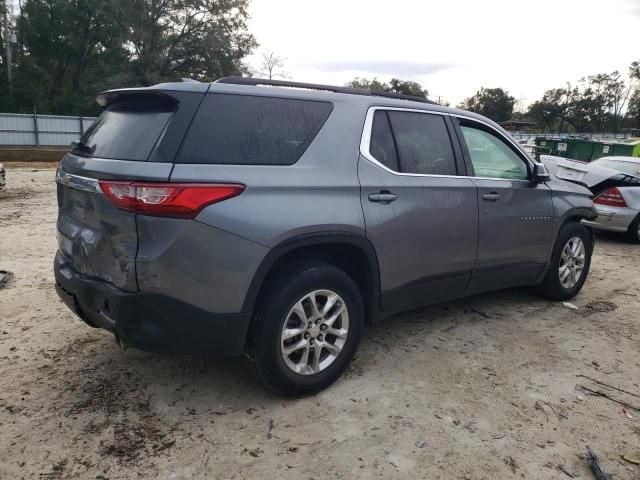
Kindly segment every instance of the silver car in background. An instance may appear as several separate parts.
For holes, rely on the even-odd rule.
[[[594,203],[599,216],[594,220],[583,220],[583,223],[596,229],[622,233],[626,235],[629,240],[635,243],[640,243],[640,157],[604,157],[589,163],[552,156],[542,156],[541,158],[551,173],[559,178],[583,185],[590,189],[594,195]]]

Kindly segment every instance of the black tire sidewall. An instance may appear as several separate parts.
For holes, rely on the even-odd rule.
[[[313,262],[303,262],[278,277],[255,319],[259,323],[254,330],[252,340],[253,354],[259,357],[261,379],[277,392],[292,395],[302,395],[312,393],[325,388],[336,380],[346,368],[353,357],[361,339],[364,321],[364,310],[360,293],[358,287],[346,273],[332,265]],[[301,375],[294,372],[286,365],[280,351],[280,338],[283,325],[286,317],[297,301],[312,291],[323,289],[330,290],[340,295],[345,302],[349,317],[349,332],[346,342],[336,360],[324,370],[314,375]]]
[[[634,219],[634,220],[629,227],[626,235],[628,240],[633,243],[640,243],[640,230],[639,232],[640,224],[640,214]]]
[[[591,233],[583,224],[572,222],[562,226],[559,232],[554,249],[548,273],[543,284],[543,288],[546,294],[551,297],[560,300],[564,300],[572,298],[580,291],[587,279],[590,269],[591,258],[593,250],[593,238]],[[568,241],[574,237],[579,237],[583,242],[585,246],[585,265],[581,277],[576,285],[570,288],[566,288],[561,284],[559,274],[560,257]]]

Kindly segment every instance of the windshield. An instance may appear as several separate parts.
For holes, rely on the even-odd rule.
[[[591,162],[592,164],[600,166],[609,168],[629,175],[640,176],[640,159],[636,162],[630,161],[620,160],[609,158],[602,158]]]

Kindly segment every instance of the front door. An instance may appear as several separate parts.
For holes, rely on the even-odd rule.
[[[477,188],[472,179],[457,175],[462,161],[460,148],[450,140],[454,136],[453,125],[446,115],[436,113],[398,109],[383,109],[375,107],[369,111],[362,143],[358,171],[361,188],[361,200],[365,218],[367,236],[372,242],[377,252],[381,277],[382,309],[388,312],[400,310],[460,295],[466,289],[476,257],[477,231]]]
[[[544,184],[531,182],[531,165],[520,151],[500,132],[487,125],[465,119],[459,119],[459,130],[473,180],[478,188],[479,222],[479,234],[477,260],[472,277],[470,290],[486,290],[524,283],[534,280],[543,270],[550,257],[553,231],[553,210],[551,189]]]

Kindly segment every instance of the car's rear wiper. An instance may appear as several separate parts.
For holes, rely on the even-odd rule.
[[[79,140],[77,141],[70,142],[74,150],[77,150],[83,153],[91,155],[94,153],[96,147],[95,145],[91,146]]]

